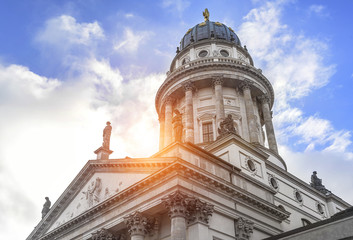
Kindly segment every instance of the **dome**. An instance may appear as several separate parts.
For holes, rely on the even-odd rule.
[[[237,45],[241,46],[241,44],[239,38],[231,28],[226,26],[226,25],[219,22],[214,22],[210,21],[207,19],[206,21],[196,25],[188,30],[181,40],[180,45],[180,50],[182,50],[194,42],[197,42],[208,39],[217,39],[224,40]]]

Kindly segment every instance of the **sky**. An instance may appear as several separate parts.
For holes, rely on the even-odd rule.
[[[352,48],[353,36],[353,1],[343,0],[339,3],[332,1],[296,0],[258,1],[232,0],[166,0],[150,1],[132,0],[128,1],[98,0],[56,1],[34,0],[3,0],[0,6],[0,200],[0,239],[25,239],[41,219],[41,209],[47,195],[53,204],[89,159],[95,159],[94,151],[102,144],[102,131],[108,119],[112,124],[113,130],[111,140],[112,158],[137,157],[147,157],[158,151],[159,124],[154,105],[155,93],[163,82],[180,40],[188,29],[203,21],[202,11],[207,7],[210,13],[210,20],[221,22],[234,29],[243,44],[247,46],[256,67],[260,68],[273,85],[275,96],[273,119],[280,154],[287,163],[288,171],[306,182],[310,182],[311,172],[316,170],[324,185],[334,193],[349,203],[353,205],[353,146],[352,142],[353,120],[353,67]]]

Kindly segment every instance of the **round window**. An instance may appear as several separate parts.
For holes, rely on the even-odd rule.
[[[206,57],[208,54],[209,53],[205,50],[203,50],[199,52],[198,56],[201,57]]]
[[[299,191],[296,191],[295,194],[296,200],[301,203],[302,203],[303,200],[301,195]]]
[[[274,189],[278,189],[278,184],[275,178],[273,177],[271,177],[270,181],[271,185]]]
[[[249,159],[247,162],[248,167],[250,170],[250,171],[254,172],[256,169],[255,165],[253,161]]]
[[[220,53],[223,57],[229,57],[229,52],[225,50],[221,50]]]

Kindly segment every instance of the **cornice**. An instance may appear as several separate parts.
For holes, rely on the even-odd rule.
[[[199,59],[192,61],[187,64],[180,67],[170,74],[163,83],[160,87],[156,94],[155,103],[157,111],[158,113],[160,110],[160,108],[163,104],[160,99],[163,93],[175,82],[176,82],[182,78],[187,76],[195,72],[202,71],[206,68],[210,71],[214,69],[221,70],[228,70],[232,69],[241,72],[255,76],[263,86],[267,89],[271,99],[270,104],[270,108],[272,107],[274,100],[274,92],[271,84],[267,78],[257,69],[250,65],[240,60],[232,58],[215,58],[211,57],[209,58],[205,58]],[[217,61],[214,60],[217,59]]]

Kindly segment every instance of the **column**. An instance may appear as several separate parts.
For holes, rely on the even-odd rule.
[[[184,83],[185,97],[185,104],[186,124],[186,131],[185,142],[189,142],[194,143],[194,127],[193,108],[193,91],[194,87],[191,81]]]
[[[263,95],[259,97],[259,99],[261,102],[262,106],[262,110],[264,118],[265,125],[268,143],[269,145],[269,149],[273,150],[274,152],[278,154],[278,150],[275,135],[272,120],[272,116],[270,110],[270,106],[269,104],[270,100],[268,96],[267,95]]]
[[[252,84],[252,82],[247,80],[244,80],[240,87],[243,91],[245,106],[246,110],[246,114],[248,122],[249,131],[250,135],[250,142],[253,143],[259,143],[259,134],[256,125],[255,117],[254,112],[253,100],[252,100],[250,88]]]
[[[179,191],[177,191],[162,199],[162,202],[164,205],[168,210],[169,217],[171,218],[171,240],[186,240],[186,218],[188,214],[187,211],[187,195]]]
[[[159,117],[160,129],[159,146],[159,150],[162,150],[164,147],[164,143],[165,131],[164,127],[165,129],[165,117],[162,112]]]
[[[151,234],[155,228],[156,220],[155,218],[148,217],[144,215],[141,212],[137,211],[132,214],[125,217],[124,218],[124,222],[126,225],[128,229],[128,231],[131,236],[131,240],[144,240],[144,239],[147,234]]]
[[[164,147],[165,147],[172,143],[172,119],[173,115],[172,108],[173,101],[174,99],[170,97],[169,96],[166,100],[165,107],[165,115],[164,136]]]
[[[216,106],[216,129],[218,129],[220,122],[224,120],[225,116],[224,108],[223,93],[222,87],[223,83],[223,77],[221,76],[215,76],[217,77],[213,77],[213,82],[215,90]]]

